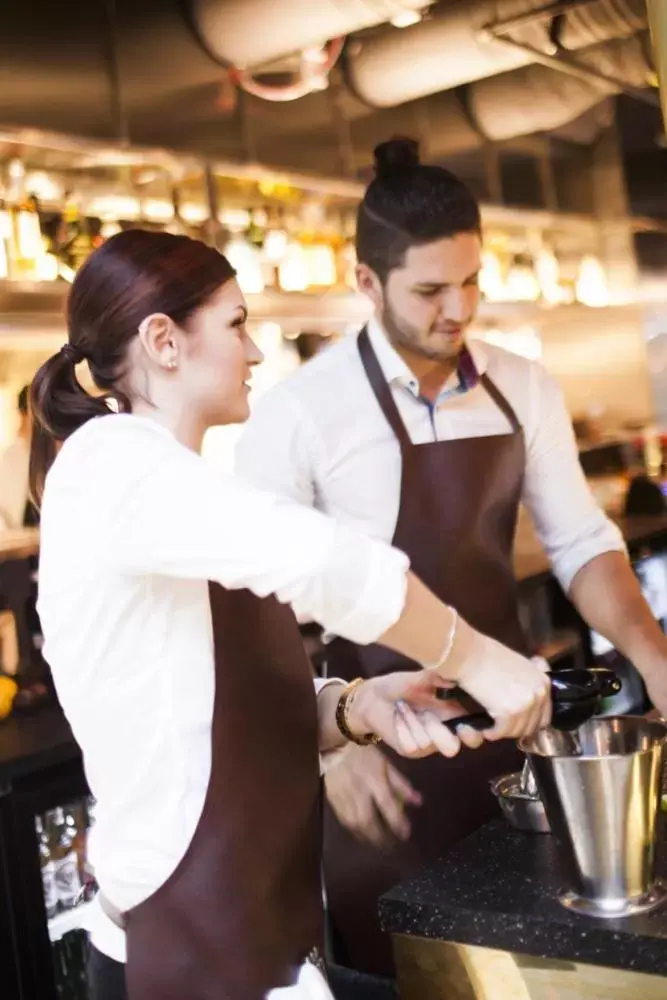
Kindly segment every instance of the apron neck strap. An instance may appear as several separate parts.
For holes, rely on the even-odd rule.
[[[375,396],[402,449],[411,447],[412,443],[400,414],[389,385],[383,373],[370,341],[366,325],[358,335],[357,344],[363,367]],[[522,431],[522,427],[512,406],[490,377],[485,373],[480,376],[479,382],[507,419],[513,431],[517,433]]]
[[[402,449],[411,447],[412,443],[401,417],[389,385],[383,373],[372,346],[368,334],[367,327],[365,326],[358,335],[357,344],[362,363],[369,382],[379,405],[384,415],[392,429]]]
[[[504,395],[490,377],[485,373],[480,376],[480,382],[483,386],[488,394],[508,420],[512,429],[516,433],[521,432],[522,428],[519,420],[514,410]]]

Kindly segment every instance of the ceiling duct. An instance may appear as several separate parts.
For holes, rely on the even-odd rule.
[[[443,92],[395,107],[377,110],[362,117],[355,115],[350,122],[351,137],[360,162],[369,162],[373,146],[393,133],[419,134],[430,157],[435,159],[456,155],[481,146],[487,141],[500,141],[540,132],[556,130],[575,121],[622,89],[619,84],[579,79],[540,65],[532,65],[470,84],[462,98],[461,91]],[[579,62],[611,79],[623,80],[637,87],[645,86],[652,68],[649,62],[647,41],[644,34],[589,47],[578,55]],[[333,132],[319,118],[321,127],[294,131],[287,125],[282,134],[277,126],[265,130],[260,146],[262,157],[279,157],[278,162],[287,162],[297,148],[299,157],[306,157],[309,169],[323,169],[335,154]],[[583,142],[590,142],[605,124],[608,116],[603,114],[596,129],[596,117],[580,130]]]
[[[442,0],[420,26],[398,30],[385,26],[370,36],[350,39],[350,72],[358,87],[368,78],[377,104],[393,104],[425,89],[423,62],[430,76],[427,97],[376,110],[344,90],[337,96],[342,118],[352,137],[356,165],[368,164],[371,145],[398,131],[420,133],[432,157],[473,149],[487,140],[558,128],[620,89],[622,80],[636,84],[646,76],[638,33],[646,23],[644,0],[589,0],[563,16],[561,41],[582,62],[611,78],[612,83],[572,78],[535,63],[527,53],[479,39],[477,26],[509,18],[524,18],[554,0]],[[245,95],[240,113],[225,70],[208,52],[232,55],[236,64],[280,53],[389,19],[401,10],[423,8],[422,0],[250,0],[116,0],[115,57],[130,143],[176,148],[231,160],[258,159],[267,164],[332,173],[342,166],[332,104],[333,90],[312,94],[285,107]],[[54,5],[52,0],[26,0],[13,6],[0,34],[0,125],[28,127],[103,139],[120,137],[109,73],[111,35],[104,0],[90,0],[84,5]],[[544,45],[549,21],[543,20],[511,29],[511,35],[530,45]],[[389,51],[394,53],[385,79],[355,75],[358,68],[379,67]],[[214,8],[218,13],[218,43],[211,34]],[[433,39],[423,52],[412,40]],[[450,89],[468,80],[465,92]]]
[[[652,68],[647,57],[648,48],[641,35],[592,46],[581,53],[577,62],[600,73],[600,82],[579,79],[540,65],[531,65],[497,77],[478,81],[469,88],[469,109],[475,123],[486,139],[497,141],[534,133],[554,130],[576,119],[607,97],[620,92],[623,86],[610,81],[617,80],[637,88],[647,87]],[[605,76],[610,82],[602,82]]]
[[[206,48],[218,61],[244,69],[252,69],[304,49],[323,44],[333,38],[346,35],[385,23],[407,12],[419,12],[429,6],[429,0],[287,0],[191,0],[189,7],[193,25]]]
[[[520,45],[538,50],[551,57],[556,49],[550,33],[553,17],[540,14],[557,6],[544,0],[456,0],[435,9],[432,17],[412,27],[356,42],[351,48],[347,62],[347,78],[354,92],[363,101],[375,108],[395,106],[437,92],[451,89],[534,63],[536,58]],[[648,27],[645,0],[589,0],[585,3],[559,4],[565,11],[559,33],[559,44],[565,52],[578,50],[596,43],[629,37]],[[495,24],[499,26],[510,19],[521,26],[506,31],[505,37],[518,45],[510,45],[494,37],[491,30]]]

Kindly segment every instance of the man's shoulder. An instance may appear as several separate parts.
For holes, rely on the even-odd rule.
[[[479,369],[484,372],[491,378],[504,382],[508,381],[515,385],[526,385],[547,376],[546,370],[539,359],[539,342],[533,346],[532,341],[529,346],[535,349],[535,356],[531,357],[487,341],[473,341],[469,345],[472,356]]]
[[[357,349],[355,336],[347,335],[332,345],[324,348],[320,353],[281,380],[262,395],[256,405],[264,411],[292,406],[321,411],[328,403],[338,406],[345,395],[349,395],[363,371]]]

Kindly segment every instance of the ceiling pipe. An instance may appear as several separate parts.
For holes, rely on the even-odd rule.
[[[565,16],[558,42],[568,53],[602,42],[631,36],[648,27],[644,0],[570,0],[568,6],[536,0],[454,0],[434,9],[432,18],[405,30],[384,33],[352,44],[346,61],[346,77],[354,93],[373,108],[394,106],[438,91],[451,89],[550,58],[555,58],[551,27],[555,10]],[[569,66],[570,73],[578,73],[578,69]],[[517,17],[521,26],[516,29]]]
[[[321,48],[307,50],[300,54],[299,70],[288,84],[269,84],[257,79],[250,70],[240,70],[232,65],[228,71],[231,81],[247,93],[264,100],[276,103],[291,102],[302,98],[314,92],[327,89],[329,80],[329,75],[341,56],[345,42],[345,37],[338,37]]]
[[[659,81],[664,123],[667,128],[667,3],[663,0],[647,0],[648,13],[655,60]]]
[[[348,35],[385,23],[407,12],[421,12],[429,6],[431,0],[319,0],[309,3],[298,0],[191,0],[188,4],[190,18],[198,36],[210,54],[223,65],[233,65],[242,69],[253,69],[311,47],[324,44],[332,38]]]

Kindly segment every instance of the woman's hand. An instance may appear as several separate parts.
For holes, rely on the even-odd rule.
[[[352,731],[360,736],[372,733],[402,756],[418,758],[436,753],[453,758],[464,744],[471,748],[478,748],[483,742],[483,735],[468,727],[459,726],[455,735],[442,722],[466,715],[465,709],[454,700],[444,701],[438,699],[437,692],[447,683],[432,671],[400,672],[367,680],[358,688],[348,703],[347,720]]]

